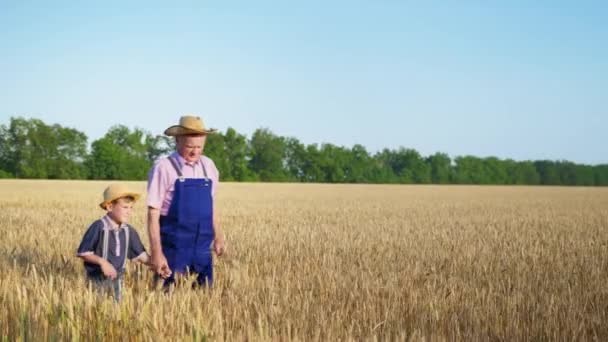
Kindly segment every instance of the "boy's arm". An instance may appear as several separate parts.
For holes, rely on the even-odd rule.
[[[99,243],[103,227],[103,223],[99,220],[93,223],[87,230],[78,248],[76,256],[81,258],[86,262],[99,265],[104,275],[112,279],[116,279],[117,273],[113,266],[108,261],[97,255],[94,252]]]
[[[117,277],[117,273],[113,265],[106,260],[99,256],[92,253],[81,254],[77,256],[81,258],[86,262],[98,265],[100,266],[104,275],[109,278],[114,279]]]
[[[144,251],[144,252],[140,254],[140,255],[133,259],[135,261],[140,262],[144,264],[149,266],[150,264],[150,257],[148,253]]]
[[[142,243],[138,233],[135,229],[131,227],[130,230],[131,234],[131,238],[129,241],[129,248],[127,257],[131,260],[138,262],[141,262],[147,265],[151,264],[150,263],[150,257]]]

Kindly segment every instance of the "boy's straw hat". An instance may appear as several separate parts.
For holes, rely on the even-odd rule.
[[[141,197],[141,194],[132,191],[124,185],[120,184],[112,184],[106,188],[103,194],[104,200],[99,205],[102,209],[106,210],[109,203],[117,199],[130,196],[134,198],[135,201]]]
[[[218,130],[214,129],[206,129],[202,119],[197,116],[182,116],[179,121],[178,125],[171,126],[164,131],[164,134],[170,136],[190,135],[195,134],[207,134],[214,133]]]

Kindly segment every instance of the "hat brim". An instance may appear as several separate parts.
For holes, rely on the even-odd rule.
[[[198,134],[203,135],[216,133],[218,129],[199,130],[188,128],[179,125],[175,125],[168,128],[164,131],[164,134],[168,136],[194,135]]]
[[[141,194],[132,192],[125,192],[127,193],[122,193],[118,195],[111,199],[104,201],[99,204],[100,208],[104,210],[107,210],[107,205],[113,201],[120,198],[129,197],[133,197],[135,202],[136,201],[140,199],[138,198],[141,198]]]

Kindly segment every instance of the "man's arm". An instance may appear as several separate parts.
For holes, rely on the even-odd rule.
[[[216,208],[214,204],[213,221],[214,237],[214,249],[217,255],[221,256],[225,250],[225,241],[223,233],[220,227],[218,218],[219,216]]]
[[[171,276],[171,271],[168,265],[166,258],[163,253],[160,235],[160,210],[152,207],[148,207],[147,224],[151,250],[150,264],[154,271],[164,278]]]
[[[148,207],[147,224],[149,239],[151,246],[151,254],[154,255],[158,253],[158,252],[162,253],[161,241],[160,238],[160,210],[152,207]]]
[[[217,255],[220,256],[225,252],[225,238],[222,231],[220,227],[218,210],[217,209],[216,191],[220,182],[219,181],[220,176],[219,171],[211,159],[207,158],[207,159],[211,164],[212,175],[211,177],[214,182],[212,188],[213,214],[214,243],[213,242],[214,249]]]

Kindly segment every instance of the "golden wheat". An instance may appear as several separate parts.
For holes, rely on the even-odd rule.
[[[108,182],[1,180],[0,187],[0,335],[3,340],[75,339],[86,340],[323,340],[519,340],[608,340],[608,188],[589,188],[263,184],[220,184],[217,206],[228,242],[229,255],[215,260],[216,280],[213,290],[190,291],[186,286],[169,293],[152,289],[152,275],[145,267],[130,265],[124,302],[116,304],[110,299],[101,299],[85,285],[82,263],[73,255],[87,225],[104,213],[96,206]],[[147,244],[144,201],[138,203],[131,221]],[[144,192],[145,182],[132,182],[131,186]]]

